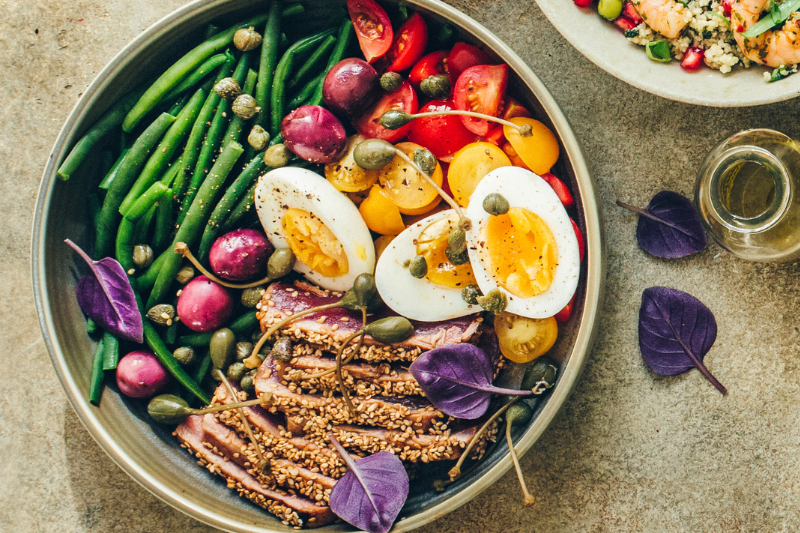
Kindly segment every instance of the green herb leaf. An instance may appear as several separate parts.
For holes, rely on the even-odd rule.
[[[774,69],[767,81],[769,83],[775,82],[785,78],[797,72],[797,66],[790,67],[782,66],[781,67]]]
[[[770,11],[770,16],[764,17],[746,31],[740,34],[745,38],[752,39],[760,35],[778,25],[782,24],[788,19],[792,12],[797,11],[800,7],[800,0],[788,0],[782,4],[776,9]]]
[[[671,60],[670,48],[666,40],[658,40],[657,41],[653,41],[646,44],[645,49],[647,56],[652,60],[665,63]]]
[[[708,13],[718,18],[724,22],[728,27],[730,27],[731,23],[730,19],[729,19],[723,15],[714,11],[708,11]],[[705,30],[704,32],[704,39],[705,37]]]
[[[624,36],[627,38],[633,38],[639,36],[639,30],[635,28],[633,29],[624,31]]]

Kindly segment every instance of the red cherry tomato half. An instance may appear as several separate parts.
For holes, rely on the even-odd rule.
[[[389,65],[386,69],[387,72],[400,72],[409,69],[421,58],[427,44],[428,33],[426,24],[422,18],[418,13],[414,13],[400,28],[386,57]]]
[[[574,206],[574,199],[566,185],[557,177],[550,173],[546,173],[541,176],[553,189],[556,193],[559,199],[565,208],[570,208]]]
[[[585,249],[585,245],[583,236],[578,226],[574,220],[570,219],[572,223],[577,239],[579,247],[579,256],[581,263],[584,258]]]
[[[502,115],[505,120],[509,120],[513,118],[519,117],[532,118],[531,112],[514,99],[508,96],[505,100],[503,115]]]
[[[571,316],[572,311],[575,297],[573,296],[569,303],[560,311],[554,315],[554,317],[557,323],[562,324],[567,322]]]
[[[374,0],[347,0],[347,7],[362,51],[367,61],[372,62],[386,54],[392,44],[394,35],[389,17],[383,9]]]
[[[453,92],[456,109],[482,113],[494,116],[498,116],[508,80],[508,67],[504,64],[491,66],[487,65],[480,65],[468,68],[459,76]],[[462,117],[461,119],[467,129],[484,137],[494,125],[485,120],[472,117]]]
[[[417,62],[409,73],[408,80],[414,87],[415,89],[419,89],[420,83],[425,79],[433,75],[448,74],[448,70],[446,60],[448,55],[446,51],[437,51],[426,55]]]
[[[407,135],[414,121],[396,130],[389,130],[382,127],[378,122],[383,113],[389,110],[400,110],[412,114],[416,113],[419,107],[418,98],[413,88],[407,81],[403,81],[399,89],[392,93],[386,94],[369,110],[364,114],[353,120],[353,125],[359,133],[368,138],[376,138],[395,143]]]
[[[426,147],[438,158],[445,157],[456,152],[466,145],[476,141],[477,136],[465,128],[459,116],[439,116],[435,117],[425,117],[416,119],[411,122],[411,128],[408,135],[410,141]],[[450,100],[434,100],[422,107],[419,112],[444,111],[455,109],[454,103]]]
[[[498,125],[490,129],[489,133],[487,134],[485,139],[486,141],[501,147],[506,143],[506,139],[504,133],[502,125]]]
[[[465,70],[474,66],[491,63],[491,59],[489,55],[478,47],[461,42],[455,44],[453,48],[448,56],[447,63],[448,68],[451,74],[451,79],[457,79],[460,74]]]

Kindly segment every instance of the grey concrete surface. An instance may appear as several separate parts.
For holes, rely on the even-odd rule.
[[[530,64],[561,105],[583,147],[597,184],[608,244],[607,298],[601,315],[598,339],[576,391],[550,428],[521,462],[529,484],[539,500],[535,507],[525,510],[513,472],[464,508],[423,528],[422,532],[771,532],[800,530],[800,397],[797,265],[751,264],[735,259],[712,244],[702,253],[683,260],[663,261],[647,256],[635,245],[635,217],[613,205],[616,198],[643,206],[658,190],[669,189],[691,195],[695,171],[704,154],[721,139],[741,129],[766,125],[800,139],[799,101],[746,109],[709,109],[680,104],[643,93],[611,77],[580,56],[550,25],[532,1],[448,0],[506,40]],[[129,478],[101,452],[70,409],[49,362],[35,317],[29,271],[29,244],[35,195],[49,150],[72,105],[103,65],[127,42],[154,21],[182,4],[181,0],[68,0],[53,2],[0,0],[0,85],[4,101],[0,109],[0,218],[5,228],[0,235],[0,325],[0,531],[19,532],[203,532],[212,530],[157,500]],[[657,377],[644,366],[638,351],[636,324],[641,291],[650,285],[666,285],[691,292],[715,313],[719,327],[718,340],[705,361],[731,392],[724,398],[695,371],[673,378]]]

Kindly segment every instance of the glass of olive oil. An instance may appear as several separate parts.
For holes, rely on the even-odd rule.
[[[702,220],[712,237],[724,248],[743,259],[774,262],[797,260],[800,256],[800,200],[796,192],[800,183],[800,144],[783,134],[770,129],[753,129],[738,133],[722,142],[707,155],[701,166],[695,188],[695,201]]]

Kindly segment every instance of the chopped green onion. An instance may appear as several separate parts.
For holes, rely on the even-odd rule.
[[[627,38],[631,38],[638,37],[639,35],[639,30],[636,28],[628,30],[624,31],[624,36]]]
[[[723,15],[714,11],[709,11],[708,13],[715,16],[723,21],[729,28],[731,23],[729,19]]]
[[[773,71],[767,80],[768,84],[785,78],[797,72],[797,65],[790,67],[782,66],[773,70]]]
[[[665,63],[671,60],[670,48],[666,40],[658,40],[657,41],[653,41],[646,44],[645,49],[647,56],[652,60]]]
[[[770,16],[765,16],[741,35],[748,39],[752,39],[785,22],[790,17],[792,13],[800,8],[800,0],[788,0],[782,4],[776,9],[770,9]]]

